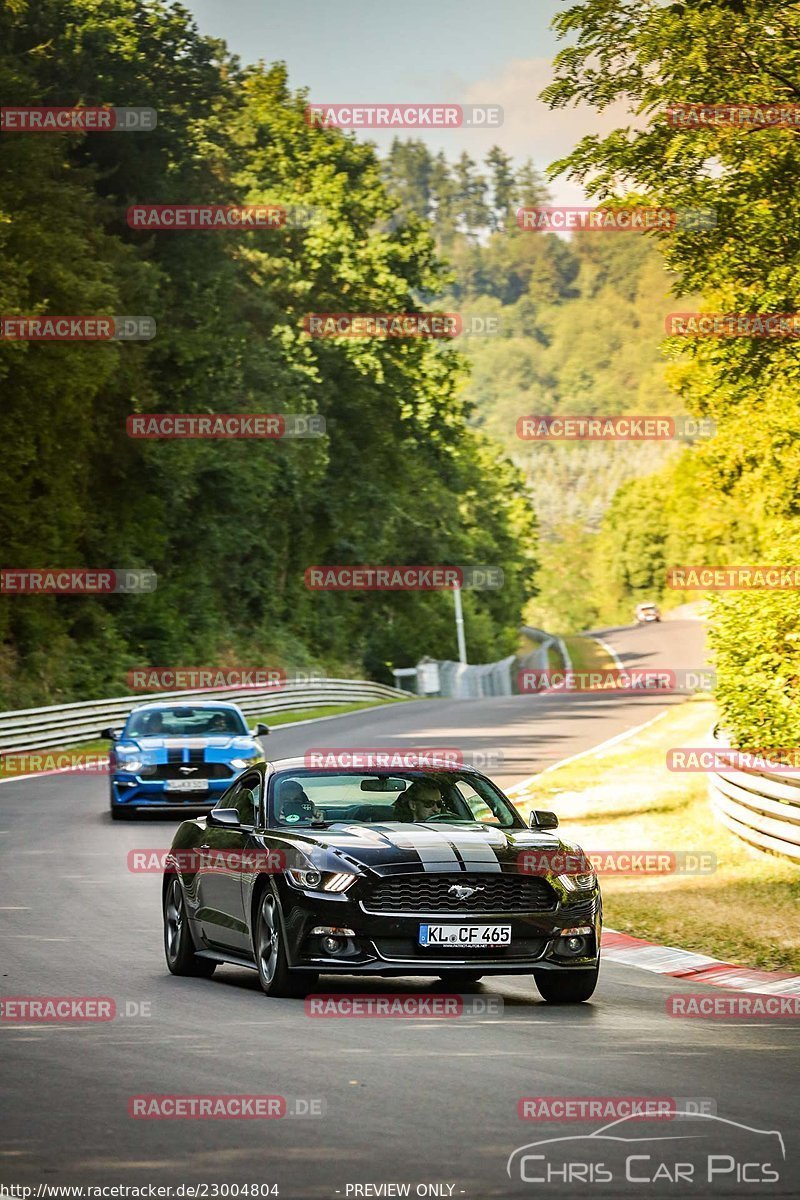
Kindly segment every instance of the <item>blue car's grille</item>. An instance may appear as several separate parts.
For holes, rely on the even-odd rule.
[[[235,772],[228,764],[203,762],[196,759],[190,759],[190,763],[184,763],[182,758],[162,764],[158,764],[146,773],[146,778],[167,780],[176,779],[219,779],[232,778]],[[194,768],[189,771],[187,767]]]

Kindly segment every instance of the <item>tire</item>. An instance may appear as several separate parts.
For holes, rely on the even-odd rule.
[[[439,977],[443,983],[458,986],[469,986],[478,983],[482,978],[481,973],[455,969],[442,974]]]
[[[316,984],[318,976],[313,973],[293,971],[289,968],[282,931],[282,923],[279,901],[271,888],[267,888],[260,899],[254,932],[255,956],[261,988],[266,995],[273,997],[299,997]]]
[[[164,948],[168,969],[172,974],[180,976],[209,977],[213,975],[216,965],[214,961],[197,957],[186,912],[182,888],[178,877],[174,875],[164,892],[163,910],[164,922]]]
[[[134,814],[132,810],[115,805],[110,806],[110,813],[112,821],[130,820]]]
[[[592,970],[547,971],[541,970],[533,972],[536,985],[542,997],[546,1002],[554,1004],[572,1004],[584,1002],[590,999],[596,987],[599,971],[599,966]]]

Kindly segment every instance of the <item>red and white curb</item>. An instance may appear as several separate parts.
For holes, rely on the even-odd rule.
[[[604,928],[602,936],[602,960],[652,971],[660,974],[713,986],[760,994],[800,996],[800,976],[780,971],[764,971],[730,964],[709,956],[659,944]]]

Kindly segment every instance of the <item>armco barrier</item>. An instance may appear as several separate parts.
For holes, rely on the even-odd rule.
[[[121,727],[130,710],[146,701],[233,700],[247,714],[267,715],[283,711],[392,698],[413,699],[409,694],[383,684],[362,680],[314,678],[307,682],[287,684],[281,688],[239,688],[151,693],[11,712],[0,713],[0,753],[6,753],[73,744],[97,739],[101,731],[108,727]]]
[[[736,835],[753,846],[791,860],[800,864],[800,777],[784,774],[739,770],[725,770],[711,775],[709,782],[710,797],[718,818]],[[720,731],[714,730],[714,745],[727,747],[731,744]]]

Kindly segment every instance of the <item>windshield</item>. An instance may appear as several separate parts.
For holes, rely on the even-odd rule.
[[[176,706],[145,710],[131,714],[125,729],[125,737],[149,736],[164,737],[203,737],[219,735],[243,735],[249,732],[239,712],[227,708]]]
[[[398,773],[394,775],[300,771],[277,775],[272,784],[270,805],[271,825],[283,828],[301,827],[322,823],[386,824],[395,823],[481,824],[499,827],[524,827],[524,823],[510,804],[494,786],[480,777],[456,771]]]

